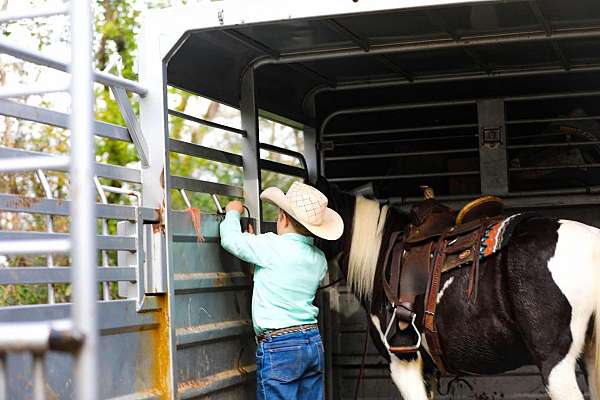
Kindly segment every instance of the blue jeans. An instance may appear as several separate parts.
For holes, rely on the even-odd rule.
[[[323,345],[318,329],[314,328],[307,330],[289,333],[274,337],[268,337],[258,345],[256,353],[257,400],[291,400],[296,399],[305,400],[319,400],[324,398],[324,369],[325,365]]]

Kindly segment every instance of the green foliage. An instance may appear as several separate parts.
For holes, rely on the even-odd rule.
[[[137,46],[135,35],[139,29],[140,2],[132,0],[95,0],[95,67],[136,80],[134,68]],[[13,119],[5,118],[5,132],[0,145],[56,154],[66,154],[69,150],[69,135],[65,130]],[[239,167],[185,155],[171,153],[169,165],[171,175],[180,176],[238,186],[243,186],[243,170]],[[169,116],[169,130],[171,138],[218,149],[237,154],[241,153],[241,136]],[[220,119],[232,126],[239,122],[240,112],[170,87],[168,92],[171,108],[209,120]],[[123,166],[137,167],[139,160],[133,144],[105,138],[96,138],[96,161]],[[48,285],[0,285],[0,305],[36,304],[48,302]],[[303,150],[302,132],[262,119],[259,124],[261,141],[299,151]],[[0,192],[46,197],[34,174],[24,174],[19,177],[12,175],[0,175]],[[118,125],[124,125],[124,120],[110,90],[105,87],[95,86],[95,107],[96,119]],[[48,222],[47,217],[39,215],[12,215],[0,212],[0,219],[4,218],[13,230],[46,231]],[[263,187],[276,186],[285,191],[296,178],[263,170],[261,176]],[[54,198],[65,199],[68,195],[68,179],[63,173],[48,174]],[[61,28],[42,26],[34,22],[31,29],[39,47],[44,48],[57,33],[51,30]],[[205,193],[187,193],[192,205],[205,212],[215,212],[216,208],[210,195]],[[25,267],[48,265],[46,257],[12,257],[7,260],[8,267]],[[33,74],[18,64],[10,66],[3,64],[0,73],[0,81],[7,70],[20,75],[23,82],[34,80]],[[69,284],[54,284],[55,302],[65,302],[70,300],[71,288]],[[69,225],[67,217],[52,217],[52,226],[55,232],[69,232]],[[180,192],[171,190],[171,208],[181,210],[187,207]],[[133,204],[131,196],[107,193],[109,204]],[[151,0],[146,7],[185,4],[185,0]],[[273,161],[297,165],[295,161],[275,153],[267,153],[262,156]],[[276,208],[265,203],[262,216],[266,220],[275,220]],[[68,257],[56,256],[53,261],[56,266],[70,265]],[[102,184],[119,187],[124,184],[120,181],[101,179]],[[109,234],[116,234],[116,220],[107,222]],[[0,31],[4,36],[12,35],[11,25],[7,24]],[[116,252],[109,252],[109,265],[117,265]],[[117,297],[117,285],[113,282],[109,287],[113,298]],[[231,198],[219,196],[221,204],[225,205]],[[136,112],[139,107],[132,95],[132,107]],[[44,100],[39,106],[53,106]],[[98,232],[102,233],[102,224],[98,221]],[[67,35],[61,35],[60,40],[66,40]],[[129,184],[129,189],[139,189]],[[199,111],[206,109],[203,116]],[[103,262],[98,256],[99,265]],[[118,58],[122,63],[115,63]]]

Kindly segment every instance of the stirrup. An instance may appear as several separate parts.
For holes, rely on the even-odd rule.
[[[412,313],[411,325],[418,338],[416,344],[412,346],[389,346],[389,351],[392,353],[413,353],[419,350],[422,340],[421,335],[416,326],[416,313]],[[396,317],[396,313],[395,310],[396,306],[394,306],[394,310],[385,332],[385,338],[387,342],[387,340],[389,333],[394,322]]]

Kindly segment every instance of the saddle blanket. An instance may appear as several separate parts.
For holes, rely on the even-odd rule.
[[[502,249],[506,245],[507,245],[517,225],[524,220],[537,216],[533,213],[518,213],[507,218],[488,227],[482,237],[480,248],[480,257],[483,258],[491,255]]]

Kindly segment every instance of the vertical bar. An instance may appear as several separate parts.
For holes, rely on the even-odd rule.
[[[139,100],[140,112],[140,126],[145,135],[148,146],[149,168],[142,168],[142,206],[162,210],[159,222],[145,229],[152,234],[146,238],[153,250],[146,255],[147,267],[152,269],[153,284],[158,286],[166,292],[164,296],[158,296],[162,310],[158,315],[157,335],[162,345],[148,350],[153,352],[153,368],[164,373],[157,374],[154,384],[162,398],[172,399],[177,397],[176,353],[177,351],[174,318],[175,293],[174,288],[173,253],[169,250],[172,243],[172,235],[169,223],[169,213],[171,207],[168,139],[167,71],[166,62],[161,54],[160,33],[151,17],[143,25],[138,39],[139,49],[139,80],[148,84],[148,94]]]
[[[261,188],[261,178],[259,164],[259,157],[260,153],[259,146],[258,114],[255,99],[255,90],[254,69],[248,69],[244,74],[241,81],[241,96],[240,105],[242,129],[246,131],[247,135],[242,142],[242,150],[243,164],[244,182],[243,186],[245,203],[249,210],[252,216],[256,216],[256,224],[255,229],[256,233],[260,233],[262,216],[259,196]]]
[[[94,177],[94,185],[102,203],[104,204],[108,204],[108,200],[100,182],[96,175]],[[111,300],[109,282],[104,281],[102,282],[103,292],[103,300]],[[108,254],[106,250],[102,250],[101,254],[102,262],[102,267],[106,268],[109,264],[108,259]],[[102,235],[108,235],[108,224],[107,219],[102,219]]]
[[[504,99],[486,99],[477,101],[477,105],[479,125],[479,144],[480,166],[481,194],[495,194],[502,195],[508,193],[508,167],[506,147],[505,116],[504,103]]]
[[[81,400],[96,400],[98,396],[97,375],[97,314],[96,310],[97,290],[95,197],[93,184],[94,168],[94,143],[92,131],[93,112],[92,95],[92,53],[91,44],[93,40],[91,8],[90,1],[71,1],[71,61],[71,105],[72,111],[70,123],[71,137],[71,188],[72,206],[71,210],[72,272],[73,303],[72,310],[75,329],[84,334],[84,343],[74,357],[74,398]]]
[[[45,400],[45,381],[43,359],[43,353],[34,353],[33,356],[33,400]]]
[[[5,353],[0,351],[0,398],[3,399],[7,399],[8,397],[8,390],[7,381],[8,383],[7,374],[6,361],[6,357]]]
[[[48,182],[44,172],[40,168],[36,172],[39,181],[43,188],[46,198],[51,199],[53,198],[51,189]],[[55,294],[53,284],[49,283],[47,284],[48,296],[48,304],[55,304]],[[53,233],[53,220],[52,215],[46,215],[47,231],[49,233]],[[47,263],[49,268],[54,267],[53,255],[49,254],[47,257]]]
[[[319,173],[319,152],[317,148],[317,145],[320,139],[318,135],[319,130],[315,129],[316,115],[315,95],[313,94],[306,99],[304,106],[305,111],[309,116],[312,121],[311,126],[304,126],[304,154],[307,165],[309,181],[311,183],[316,184]]]

